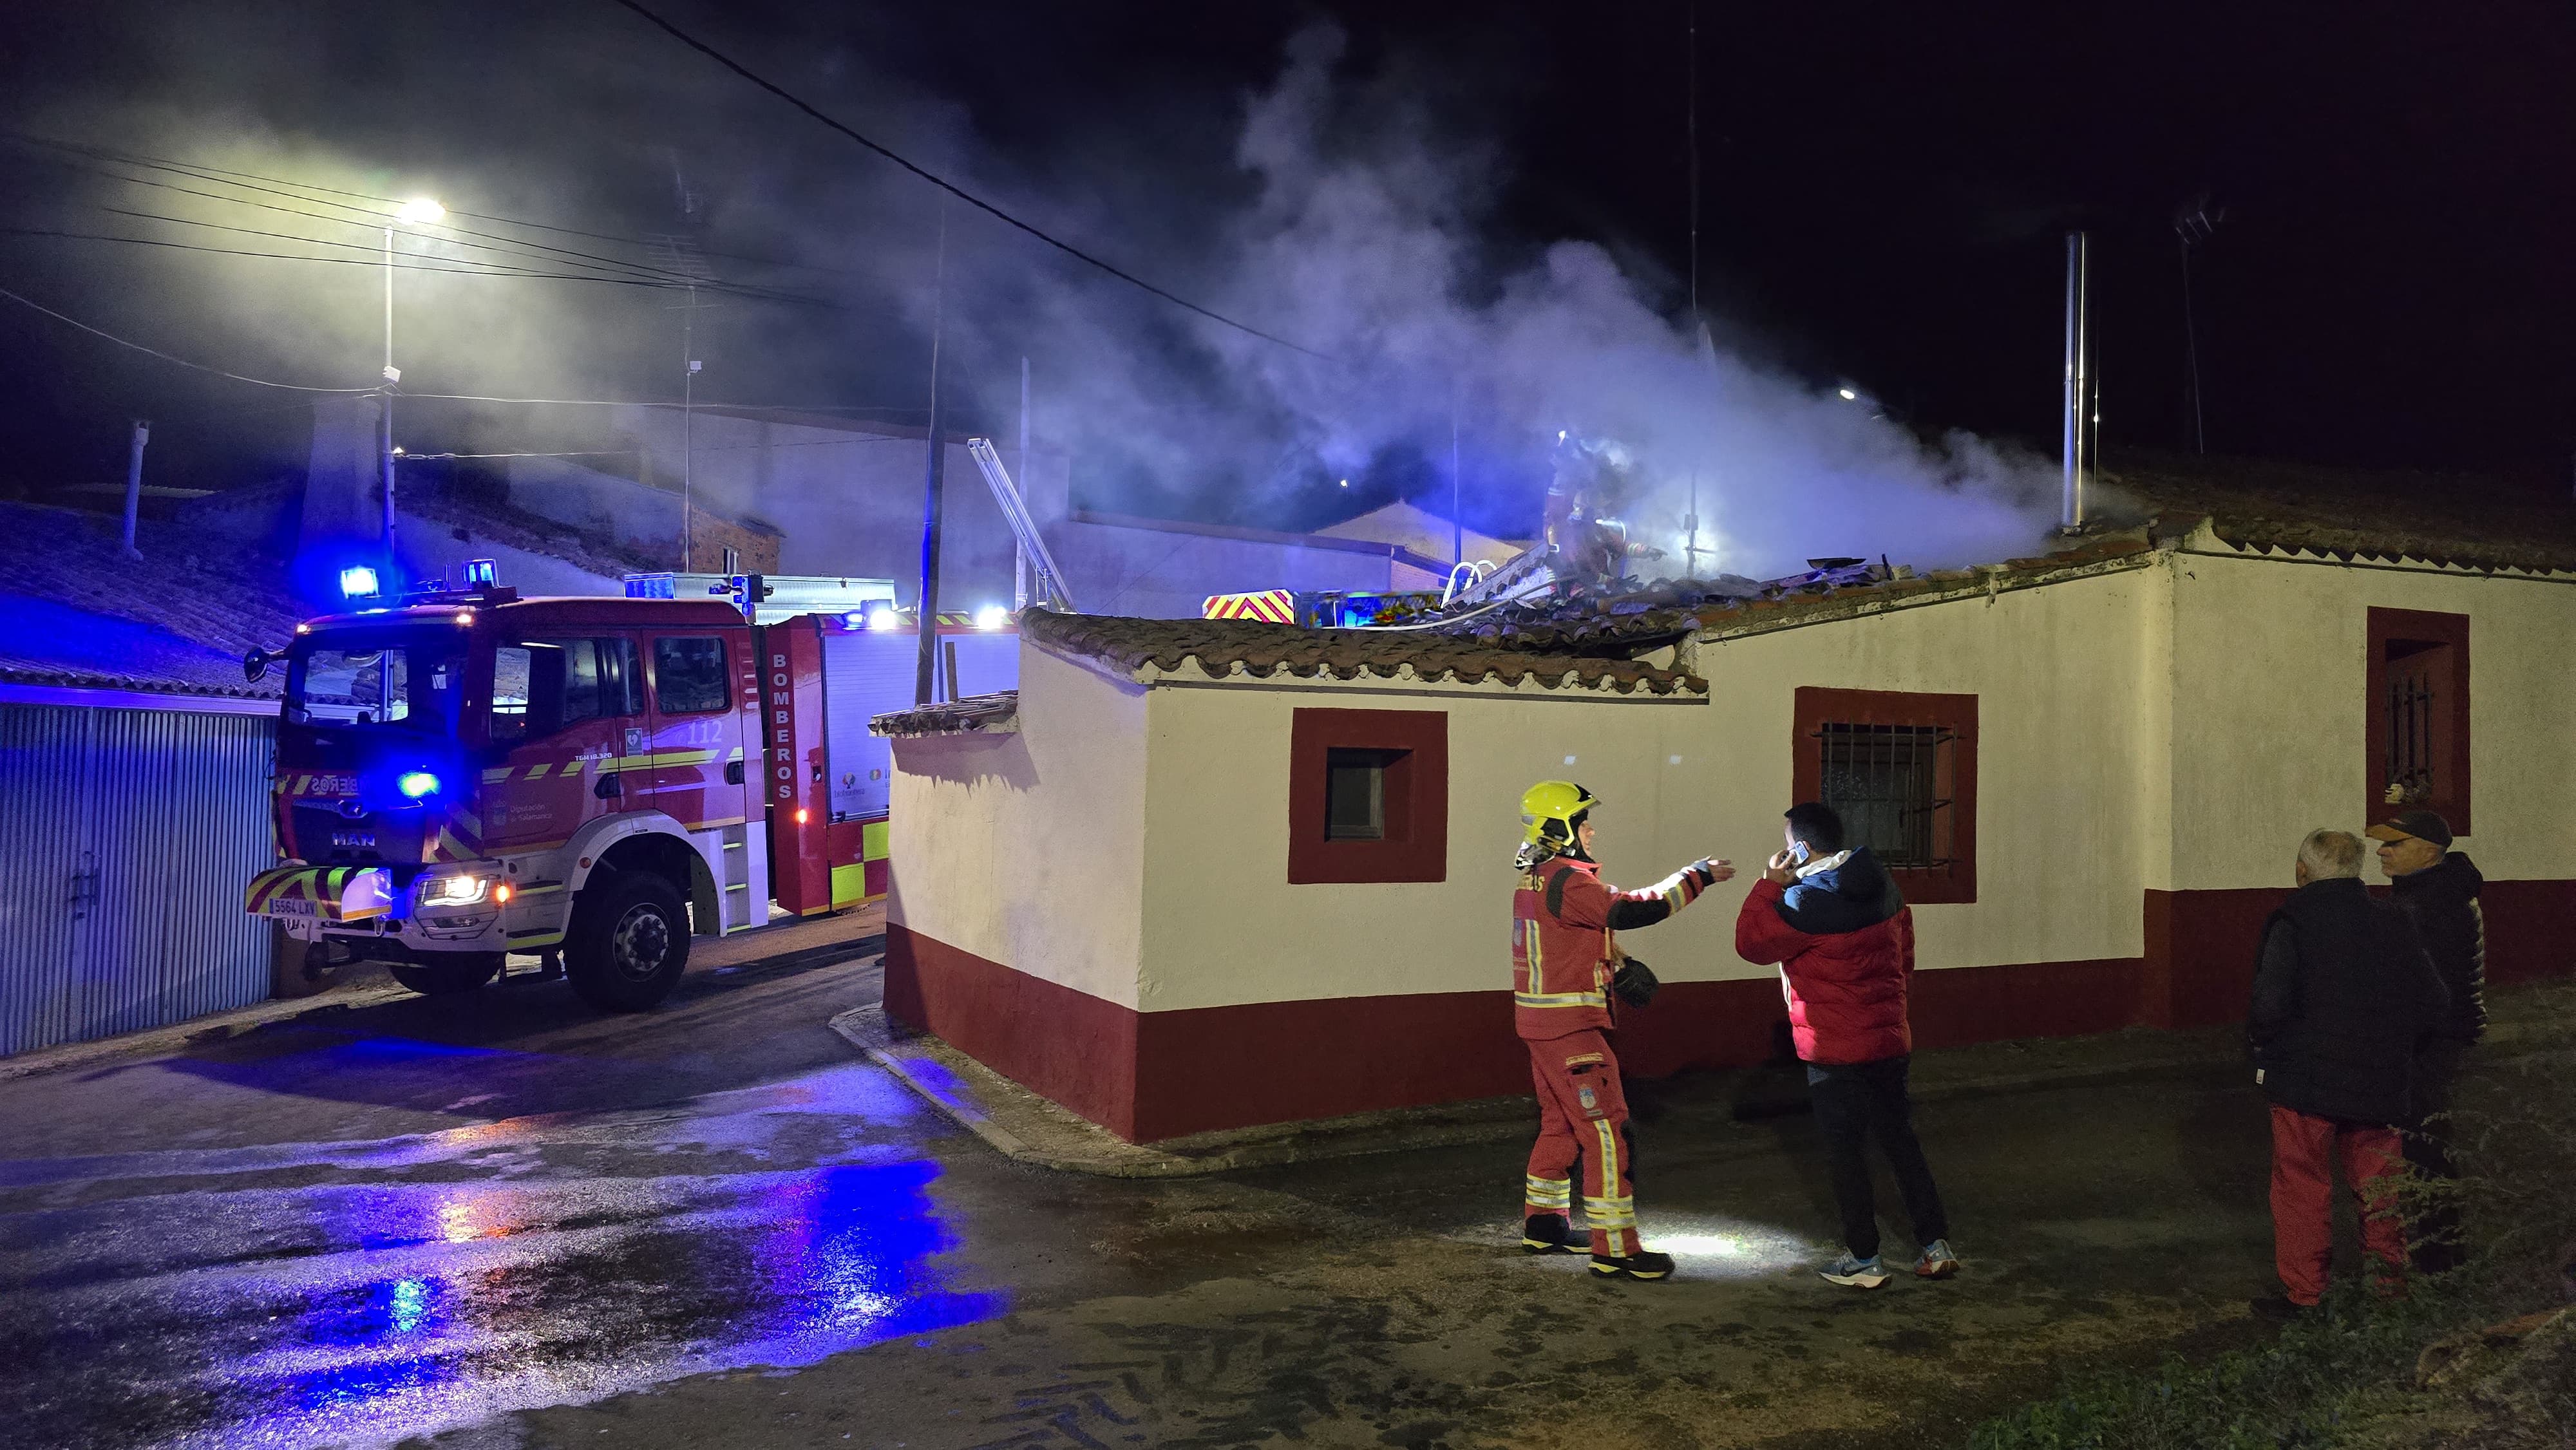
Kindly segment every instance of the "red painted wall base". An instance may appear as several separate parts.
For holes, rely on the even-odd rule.
[[[889,923],[885,969],[886,1010],[1129,1141],[1528,1092],[1527,1054],[1513,1033],[1510,994],[1501,990],[1268,1003],[1143,1014],[1014,970]],[[1917,1047],[1932,1048],[2011,1038],[2084,1035],[2136,1025],[2183,1028],[2238,1021],[2249,994],[2259,929],[2287,890],[2147,892],[2143,957],[1918,972],[1911,1007]],[[1650,1011],[1625,1013],[1616,1040],[1626,1071],[1643,1077],[1745,1065],[1769,1058],[1784,1010],[1776,978],[1668,983]],[[2576,972],[2576,881],[2488,882],[2489,978],[2498,984]]]

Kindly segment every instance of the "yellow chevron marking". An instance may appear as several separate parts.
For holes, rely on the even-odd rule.
[[[487,783],[507,781],[513,772],[509,766],[501,767],[487,768],[483,773],[483,780]]]
[[[552,762],[539,762],[529,768],[527,779],[532,781],[544,778],[552,768]]]

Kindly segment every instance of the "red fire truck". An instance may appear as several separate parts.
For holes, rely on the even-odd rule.
[[[244,663],[253,679],[282,662],[286,681],[273,787],[280,864],[248,884],[246,909],[282,921],[312,963],[383,960],[402,984],[429,995],[474,991],[500,974],[509,953],[533,953],[600,1009],[640,1010],[667,996],[686,967],[691,935],[718,935],[860,904],[884,894],[888,743],[867,733],[871,716],[913,705],[918,633],[886,582],[638,575],[625,598],[519,598],[477,560],[472,587],[430,590],[304,623],[280,655],[254,650]],[[941,694],[951,697],[1014,687],[1018,640],[1006,613],[939,620]],[[364,604],[373,582],[354,569],[343,584]]]

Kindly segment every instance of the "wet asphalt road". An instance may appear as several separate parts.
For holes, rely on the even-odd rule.
[[[1573,1260],[1527,1261],[1514,1250],[1519,1145],[1470,1146],[1159,1184],[1077,1178],[1011,1165],[934,1115],[822,1025],[877,990],[874,960],[805,961],[692,975],[672,1005],[646,1017],[598,1018],[556,984],[511,981],[477,996],[322,1011],[224,1039],[0,1085],[0,1445],[63,1446],[382,1444],[650,1446],[1607,1445],[1938,1443],[1986,1406],[2047,1387],[2063,1366],[2242,1336],[2241,1301],[2266,1283],[2261,1108],[2230,1076],[1934,1104],[1922,1116],[1971,1271],[1961,1281],[1853,1295],[1805,1272],[1832,1217],[1804,1120],[1736,1122],[1704,1101],[1639,1130],[1641,1214],[1689,1277],[1663,1286],[1600,1286]]]

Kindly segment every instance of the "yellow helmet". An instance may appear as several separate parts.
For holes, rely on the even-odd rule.
[[[1522,798],[1521,811],[1525,826],[1524,847],[1542,847],[1550,854],[1573,844],[1575,831],[1574,819],[1600,804],[1597,798],[1579,784],[1563,781],[1543,781],[1527,789]]]

